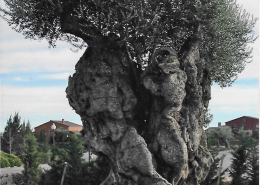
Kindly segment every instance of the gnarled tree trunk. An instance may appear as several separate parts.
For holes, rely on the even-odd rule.
[[[144,71],[135,62],[131,61],[128,51],[121,47],[103,46],[98,49],[89,47],[76,65],[76,72],[69,80],[69,84],[66,92],[70,104],[82,118],[86,140],[90,140],[91,146],[96,153],[105,156],[111,167],[111,172],[102,185],[123,184],[130,185],[139,184],[143,185],[198,184],[206,177],[212,162],[211,154],[207,150],[205,134],[203,130],[204,116],[210,97],[210,88],[211,82],[206,70],[204,60],[201,59],[198,47],[195,42],[189,49],[185,57],[179,58],[177,53],[173,50],[168,48],[157,48],[152,57],[152,61]]]

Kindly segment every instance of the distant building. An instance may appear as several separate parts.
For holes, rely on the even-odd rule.
[[[238,118],[225,122],[226,126],[232,127],[231,128],[233,133],[234,132],[238,132],[239,130],[240,129],[247,130],[251,130],[251,131],[260,129],[259,128],[259,118],[252,117],[248,116],[243,116]]]
[[[224,125],[223,124],[222,126],[220,121],[218,124],[218,127],[210,127],[205,130],[206,132],[211,133],[215,133],[223,129],[227,129],[227,127],[230,128],[228,126]]]
[[[41,130],[46,131],[44,132],[48,135],[50,135],[50,134],[52,130],[51,125],[52,127],[53,123],[55,124],[56,128],[56,129],[61,128],[68,130],[70,132],[79,132],[81,131],[83,127],[82,126],[75,123],[69,122],[70,121],[66,121],[63,119],[61,120],[51,120],[43,124],[36,127],[35,128],[34,134],[35,132],[35,134],[39,134]]]

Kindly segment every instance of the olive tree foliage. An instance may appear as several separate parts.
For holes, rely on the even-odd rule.
[[[204,116],[204,126],[203,124],[204,128],[207,128],[212,120],[213,118],[213,114],[210,113],[210,110],[206,110]]]
[[[230,146],[230,141],[232,141],[234,136],[232,132],[232,129],[230,127],[226,126],[225,127],[221,127],[217,128],[217,129],[214,133],[215,137],[217,137],[219,143],[219,140],[223,140],[221,141],[224,142],[226,148],[229,148]]]
[[[177,51],[179,56],[184,55],[190,40],[194,39],[201,40],[200,47],[204,56],[211,75],[212,80],[218,83],[222,86],[230,85],[236,79],[237,73],[240,73],[244,68],[246,60],[250,58],[251,48],[247,45],[255,40],[252,29],[256,21],[237,4],[235,0],[166,0],[162,1],[156,0],[123,0],[119,1],[85,0],[66,1],[60,0],[4,0],[7,9],[1,8],[2,13],[1,17],[5,19],[12,28],[31,39],[47,39],[50,45],[54,47],[57,40],[67,41],[71,43],[76,47],[80,48],[87,45],[93,47],[100,47],[101,43],[104,39],[108,41],[107,44],[115,43],[119,46],[125,47],[129,52],[130,57],[142,67],[145,67],[150,61],[155,49],[160,46],[169,46]]]

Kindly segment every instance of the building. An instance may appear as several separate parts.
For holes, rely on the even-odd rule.
[[[70,121],[66,121],[63,119],[61,120],[51,120],[43,124],[36,127],[35,126],[35,130],[34,132],[36,135],[40,133],[41,130],[44,130],[47,135],[51,135],[50,134],[52,130],[51,126],[55,123],[56,129],[61,128],[68,130],[70,132],[79,132],[81,131],[83,127],[82,126],[75,123],[69,122]]]
[[[221,122],[219,122],[218,125],[218,127],[210,127],[205,130],[207,133],[216,133],[222,130],[229,129],[231,128],[225,125],[221,125]]]
[[[252,117],[248,116],[243,116],[238,118],[225,122],[226,126],[232,127],[231,128],[233,133],[234,132],[238,132],[239,130],[240,129],[247,130],[251,130],[251,131],[260,129],[259,128],[259,118]]]

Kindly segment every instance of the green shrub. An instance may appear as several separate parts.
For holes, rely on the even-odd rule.
[[[6,156],[1,154],[4,152],[1,152],[0,160],[0,164],[1,168],[9,167],[10,165],[10,164]]]
[[[19,159],[21,158],[19,158],[13,154],[9,154],[11,155],[8,155],[8,159],[11,167],[17,166],[21,166],[22,164],[21,160]]]
[[[21,166],[22,164],[21,159],[16,156],[12,154],[8,154],[4,152],[1,152],[0,155],[1,153],[0,157],[1,155],[1,165],[2,169],[4,167],[8,167]]]
[[[51,156],[52,154],[50,150],[49,150],[45,153],[41,153],[40,163],[45,164],[46,164],[50,162]]]

